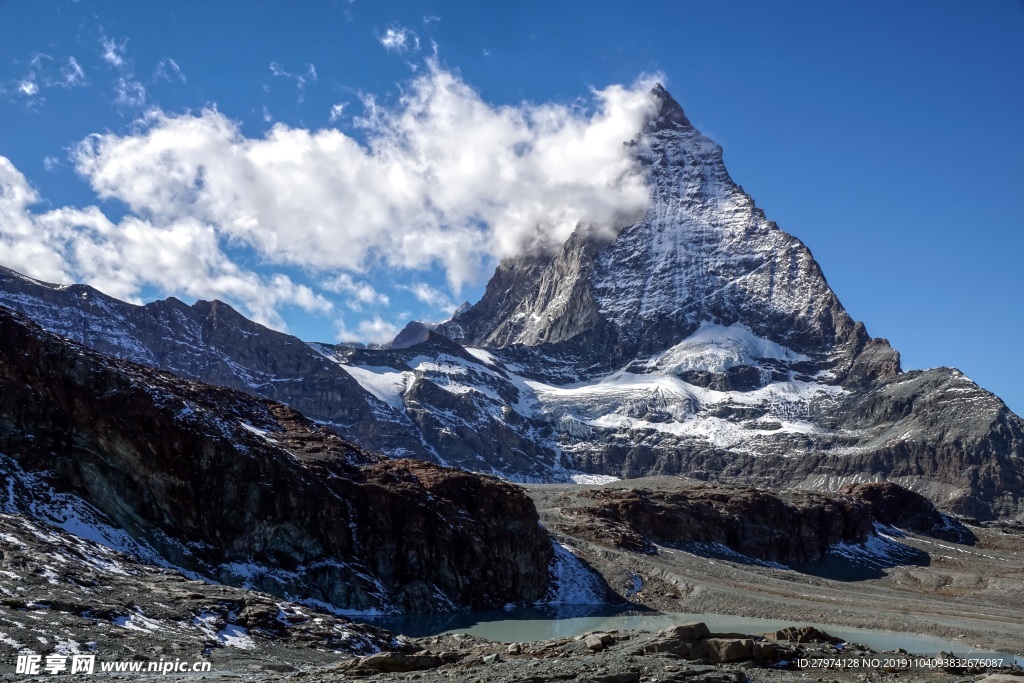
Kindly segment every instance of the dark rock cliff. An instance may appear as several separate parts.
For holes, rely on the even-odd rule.
[[[873,531],[874,518],[870,506],[851,497],[792,492],[772,493],[750,489],[699,487],[678,491],[665,491],[642,489],[614,489],[589,491],[582,495],[589,500],[579,512],[579,523],[571,530],[601,543],[610,543],[635,551],[644,551],[652,542],[662,545],[693,544],[718,545],[758,560],[791,564],[811,562],[822,558],[835,543],[863,543]]]
[[[824,494],[805,491],[776,491],[701,484],[681,484],[674,486],[624,488],[616,486],[580,491],[560,509],[567,520],[555,528],[600,544],[641,552],[654,552],[654,544],[714,552],[727,549],[752,559],[789,565],[805,565],[819,561],[839,546],[851,546],[865,543],[876,534],[876,524],[935,535],[961,537],[965,529],[953,528],[925,498],[893,484],[857,484],[839,493]]]

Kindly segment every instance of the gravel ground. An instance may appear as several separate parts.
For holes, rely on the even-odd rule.
[[[745,683],[751,681],[802,683],[909,681],[914,683],[975,682],[993,672],[981,667],[903,666],[898,660],[916,659],[896,652],[876,653],[851,646],[838,650],[828,643],[776,642],[771,657],[745,653],[737,661],[718,661],[703,645],[665,646],[666,634],[624,631],[565,638],[514,645],[455,635],[416,639],[399,637],[258,593],[186,579],[176,572],[147,565],[15,515],[0,515],[0,681],[55,681],[55,676],[15,674],[16,653],[30,648],[41,654],[94,652],[98,661],[210,663],[210,671],[201,673],[94,673],[94,680],[373,681],[459,681],[463,683],[548,681]],[[652,554],[633,553],[564,535],[560,537],[636,607],[668,612],[714,613],[788,620],[794,624],[818,623],[937,635],[982,648],[1024,655],[1024,566],[1024,530],[1011,524],[970,527],[978,540],[971,546],[911,534],[900,541],[929,555],[927,563],[889,567],[876,578],[851,581],[695,554],[680,548],[657,547]],[[534,485],[527,487],[547,527],[555,532],[582,486]],[[800,659],[846,662],[846,668],[794,667]],[[629,485],[679,487],[678,478],[652,478]],[[723,633],[724,640],[747,641],[760,652],[772,642]],[[1022,676],[988,683],[1024,683]],[[878,655],[879,665],[864,665]],[[393,653],[370,655],[380,648]],[[1004,669],[999,675],[1024,672]]]

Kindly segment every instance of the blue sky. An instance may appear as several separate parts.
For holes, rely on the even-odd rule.
[[[635,115],[633,97],[657,76],[680,101],[697,127],[724,146],[728,170],[773,220],[809,245],[848,311],[901,350],[906,368],[954,365],[1024,413],[1024,287],[1021,283],[1024,225],[1019,200],[1024,182],[1024,4],[1017,2],[747,2],[581,3],[325,2],[313,3],[95,2],[0,0],[0,150],[7,242],[0,241],[0,262],[37,275],[86,281],[139,302],[174,294],[187,301],[217,297],[306,339],[384,338],[412,318],[443,320],[452,305],[478,298],[496,259],[538,237],[523,225],[533,221],[559,235],[574,214],[523,199],[554,185],[576,199],[580,211],[598,211],[591,180],[570,165],[596,164],[578,144],[583,135],[611,137]],[[567,164],[553,172],[545,155],[527,155],[512,168],[519,179],[504,195],[489,194],[490,178],[459,150],[472,146],[508,153],[513,144],[549,149]],[[432,216],[404,233],[399,227],[428,196]],[[353,195],[339,202],[318,189],[327,182],[347,182]],[[341,153],[357,169],[342,178],[323,161]],[[436,194],[439,183],[456,181],[465,192]],[[633,188],[620,186],[611,199],[629,204]],[[269,234],[252,221],[288,222]],[[382,183],[402,188],[402,198],[380,194]],[[189,173],[223,163],[223,175]],[[329,225],[361,225],[338,236]],[[180,152],[182,139],[201,142]],[[406,178],[402,164],[420,169]]]

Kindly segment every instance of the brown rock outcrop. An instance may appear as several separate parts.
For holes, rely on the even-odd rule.
[[[669,545],[683,543],[717,544],[752,558],[788,564],[810,562],[821,558],[832,545],[841,542],[857,543],[865,541],[873,528],[874,519],[869,505],[855,498],[806,492],[768,492],[749,488],[735,489],[722,486],[694,486],[675,491],[636,489],[605,489],[580,492],[587,504],[575,511],[578,521],[571,531],[596,541],[636,550],[651,542]]]
[[[929,500],[919,494],[889,482],[852,484],[839,489],[839,493],[850,495],[864,501],[870,506],[875,517],[881,524],[922,532],[928,532],[943,525],[943,519]]]

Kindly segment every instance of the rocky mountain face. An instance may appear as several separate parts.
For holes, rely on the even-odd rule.
[[[415,323],[378,359],[372,350],[349,346],[307,343],[252,322],[221,301],[200,301],[190,307],[173,298],[138,306],[114,299],[86,285],[56,285],[37,281],[0,266],[0,303],[26,315],[42,327],[105,354],[170,372],[180,377],[228,387],[286,404],[365,449],[399,458],[408,457],[521,479],[543,480],[559,469],[557,450],[546,438],[537,438],[542,425],[505,407],[505,400],[514,401],[515,388],[504,386],[494,405],[480,403],[480,396],[451,394],[445,353],[488,377],[494,374],[459,346]],[[439,364],[413,348],[427,342],[427,354],[438,354]],[[353,357],[370,369],[345,361]],[[409,401],[400,394],[409,388]]]
[[[228,387],[286,404],[361,445],[397,457],[433,458],[410,421],[363,389],[352,377],[298,338],[269,329],[246,318],[221,301],[200,301],[189,307],[174,297],[138,306],[114,299],[86,285],[55,285],[34,280],[0,266],[0,304],[18,310],[48,330],[78,342],[101,353],[171,372],[181,377]]]
[[[501,262],[480,301],[437,327],[414,322],[386,349],[303,343],[253,324],[219,302],[187,306],[172,299],[135,308],[80,286],[54,286],[0,271],[0,302],[22,311],[46,328],[108,353],[285,403],[363,447],[393,457],[413,457],[521,481],[563,481],[679,473],[710,481],[831,491],[872,480],[891,481],[925,496],[943,510],[982,519],[1024,516],[1024,422],[998,399],[952,368],[902,372],[899,355],[884,339],[874,338],[844,310],[806,246],[774,224],[729,176],[719,146],[698,132],[672,97],[660,87],[653,91],[659,110],[630,147],[648,174],[652,200],[644,217],[612,236],[582,224],[563,245]]]
[[[0,306],[0,453],[8,487],[3,511],[94,539],[153,564],[175,568],[193,576],[348,610],[425,612],[531,603],[544,599],[550,590],[555,551],[531,502],[519,488],[496,479],[413,460],[387,460],[358,448],[286,406],[229,389],[186,380],[130,362],[112,359],[40,329],[21,315]]]
[[[680,483],[671,490],[640,487],[605,486],[600,489],[585,489],[575,493],[575,500],[563,501],[562,510],[568,520],[553,526],[557,532],[587,539],[597,544],[645,553],[657,553],[657,545],[680,548],[702,555],[724,555],[726,559],[764,562],[800,567],[846,551],[883,547],[901,562],[913,562],[912,553],[878,533],[888,528],[909,529],[923,534],[961,541],[970,539],[970,532],[944,518],[925,498],[894,484],[857,484],[839,493],[821,493],[806,491],[773,491],[717,485]]]

